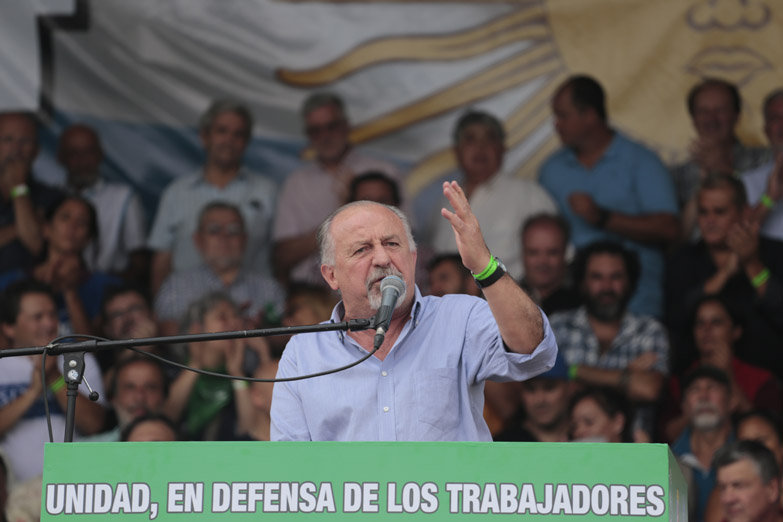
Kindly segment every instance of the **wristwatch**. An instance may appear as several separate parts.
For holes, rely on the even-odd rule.
[[[507,271],[506,267],[498,258],[493,256],[487,268],[479,274],[472,274],[477,285],[481,289],[488,287],[498,281]]]

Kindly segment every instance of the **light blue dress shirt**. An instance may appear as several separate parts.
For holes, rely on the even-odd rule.
[[[271,440],[404,441],[491,441],[491,435],[483,418],[484,380],[523,380],[547,371],[554,365],[557,348],[548,320],[542,311],[545,337],[532,354],[516,354],[505,349],[495,320],[486,301],[466,295],[422,296],[417,287],[411,316],[391,350],[383,361],[373,357],[355,367],[339,373],[307,380],[275,384],[271,413]],[[366,355],[367,351],[343,331],[296,335],[287,345],[279,365],[278,378],[314,373],[346,365]],[[331,322],[342,321],[343,310],[341,302],[335,307]]]

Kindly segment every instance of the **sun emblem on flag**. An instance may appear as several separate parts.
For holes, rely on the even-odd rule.
[[[444,87],[366,121],[356,123],[350,134],[355,144],[372,142],[443,114],[534,84],[503,119],[507,130],[507,148],[525,147],[530,150],[519,164],[506,166],[524,177],[534,175],[540,162],[558,147],[557,137],[551,131],[549,102],[557,86],[570,74],[585,73],[594,76],[606,87],[612,123],[658,151],[667,162],[682,159],[692,132],[685,106],[685,94],[702,77],[720,77],[738,85],[747,104],[741,125],[741,136],[762,143],[760,102],[767,93],[783,83],[783,67],[777,55],[783,47],[783,16],[773,17],[773,8],[783,12],[783,6],[773,6],[772,0],[509,0],[505,1],[477,0],[473,3],[511,5],[503,15],[456,32],[431,34],[386,36],[366,41],[330,61],[307,69],[278,69],[278,80],[300,88],[327,89],[336,82],[386,64],[466,60],[524,41],[524,48]],[[412,195],[457,166],[449,146],[424,156],[411,171],[407,188]],[[415,9],[416,1],[375,1],[400,5],[400,9]],[[469,2],[440,1],[444,6]],[[354,2],[331,0],[347,7]]]

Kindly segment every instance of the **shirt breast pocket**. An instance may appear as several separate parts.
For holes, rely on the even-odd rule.
[[[456,369],[448,368],[438,368],[436,369],[418,370],[415,375],[416,397],[416,411],[419,425],[422,430],[422,440],[451,440],[458,429],[460,410],[458,387],[458,375]]]

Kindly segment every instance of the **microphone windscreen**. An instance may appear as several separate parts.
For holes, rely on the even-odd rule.
[[[404,281],[399,277],[394,275],[390,275],[383,278],[380,284],[380,290],[382,294],[387,288],[392,287],[398,290],[400,295],[405,294],[406,290],[406,285]]]

